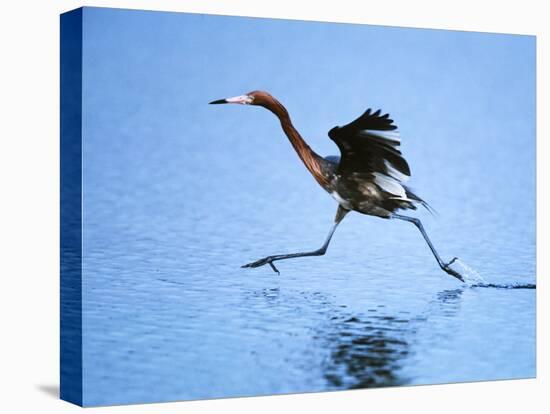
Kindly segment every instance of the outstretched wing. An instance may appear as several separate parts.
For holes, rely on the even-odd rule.
[[[371,113],[370,107],[365,113],[349,124],[331,129],[327,135],[337,144],[341,153],[341,160],[338,167],[338,173],[343,174],[361,173],[382,174],[401,182],[406,181],[410,176],[410,169],[407,162],[403,157],[400,151],[400,135],[388,114],[380,115],[381,110]]]
[[[400,152],[400,135],[388,114],[381,115],[380,109],[374,112],[369,108],[365,113],[349,124],[331,129],[328,134],[340,149],[341,155],[339,162],[336,168],[336,174],[346,178],[347,182],[360,188],[366,180],[375,184],[383,191],[390,196],[383,201],[383,207],[390,211],[400,208],[417,208],[414,204],[419,203],[431,212],[434,212],[427,203],[414,193],[404,184],[410,177],[410,168]]]

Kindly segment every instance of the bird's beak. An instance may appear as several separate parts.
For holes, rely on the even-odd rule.
[[[248,95],[241,95],[235,97],[223,99],[216,100],[209,103],[210,104],[223,104],[227,103],[242,104],[248,104],[252,103],[253,99],[254,98]]]
[[[217,100],[215,100],[208,103],[210,104],[223,104],[228,103],[226,99],[219,99]]]

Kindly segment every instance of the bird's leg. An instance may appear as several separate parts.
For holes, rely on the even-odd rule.
[[[463,278],[459,273],[449,267],[454,262],[459,258],[456,257],[447,263],[443,262],[429,238],[420,220],[416,218],[401,215],[397,214],[392,214],[391,218],[395,218],[413,223],[420,231],[431,250],[437,261],[442,270],[443,270],[450,275],[464,282]]]
[[[279,274],[280,272],[275,266],[273,262],[278,260],[282,260],[299,257],[314,256],[320,256],[325,254],[332,237],[338,225],[349,211],[340,206],[339,205],[333,225],[324,243],[320,248],[313,251],[296,253],[275,255],[265,257],[256,261],[242,266],[244,268],[254,268],[269,264],[274,271]]]

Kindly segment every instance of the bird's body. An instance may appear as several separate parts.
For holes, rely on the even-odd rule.
[[[331,161],[333,156],[325,157],[327,164],[324,169],[332,173],[329,177],[329,185],[325,188],[338,204],[347,210],[356,211],[363,214],[385,218],[390,218],[392,213],[400,209],[416,209],[415,203],[425,203],[404,185],[381,173],[370,174],[364,174],[358,173],[349,175],[343,175],[338,173],[338,162]]]
[[[405,186],[380,173],[376,175],[356,173],[352,174],[343,174],[339,171],[340,157],[336,156],[328,156],[318,160],[319,166],[318,170],[323,174],[323,180],[317,180],[336,202],[344,209],[382,218],[389,218],[392,212],[402,209],[416,209],[413,199],[408,199],[407,194],[419,202],[423,202]]]
[[[418,219],[397,214],[396,211],[413,209],[419,204],[429,208],[426,202],[416,195],[404,183],[411,177],[410,169],[400,150],[400,135],[388,114],[382,115],[380,110],[373,112],[370,108],[358,118],[348,124],[332,128],[328,134],[340,150],[341,156],[322,157],[313,151],[294,127],[287,111],[282,104],[268,93],[263,91],[254,91],[245,95],[210,102],[214,104],[229,103],[236,103],[262,106],[274,113],[280,121],[283,130],[301,160],[317,182],[324,189],[337,201],[339,207],[335,218],[335,222],[323,246],[319,249],[309,252],[269,256],[242,267],[256,267],[268,264],[277,272],[274,261],[297,257],[323,255],[337,226],[347,213],[351,211],[387,219],[394,218],[411,222],[418,227],[436,258],[441,268],[454,277],[463,280],[460,275],[449,267],[456,258],[447,264],[441,260]]]

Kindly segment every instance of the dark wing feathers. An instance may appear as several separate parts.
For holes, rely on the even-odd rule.
[[[410,168],[400,152],[400,141],[398,132],[394,132],[397,128],[388,114],[381,115],[380,109],[373,113],[370,108],[357,119],[346,125],[332,128],[327,135],[336,143],[340,150],[342,156],[338,169],[338,173],[381,173],[389,176],[399,181],[405,181],[410,175]]]
[[[393,120],[389,118],[389,114],[385,114],[380,116],[381,111],[379,108],[376,112],[372,113],[370,112],[373,111],[369,108],[359,117],[355,120],[348,124],[342,127],[336,127],[343,131],[356,130],[361,130],[368,129],[385,131],[389,130],[393,130],[397,129],[397,125],[393,125]]]

